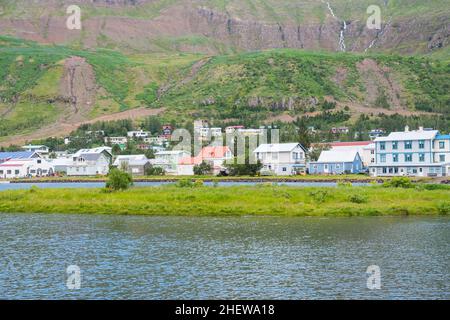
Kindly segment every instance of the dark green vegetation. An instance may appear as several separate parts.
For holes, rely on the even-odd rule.
[[[201,181],[193,183],[189,180],[181,180],[177,185],[151,188],[134,188],[127,191],[108,193],[101,190],[83,189],[68,190],[62,189],[37,189],[0,192],[0,212],[29,213],[61,213],[106,214],[167,215],[198,216],[263,215],[282,216],[366,216],[389,215],[448,215],[450,211],[450,189],[444,185],[429,191],[427,188],[395,189],[378,186],[366,187],[352,187],[345,184],[336,188],[300,188],[266,185],[260,185],[252,187],[204,187]]]
[[[126,190],[133,184],[133,180],[132,177],[129,173],[122,171],[118,169],[113,169],[109,172],[108,177],[108,181],[106,182],[106,186],[105,186],[107,191],[113,191]]]

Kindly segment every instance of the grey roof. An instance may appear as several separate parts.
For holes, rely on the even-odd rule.
[[[254,152],[254,153],[275,152],[289,152],[296,148],[298,146],[300,146],[304,151],[304,148],[298,143],[284,143],[280,144],[261,144]]]
[[[28,159],[33,157],[36,153],[37,152],[31,151],[20,151],[16,152],[0,152],[0,159]]]
[[[433,139],[440,133],[436,130],[416,130],[418,131],[398,132],[393,132],[388,135],[390,136],[384,137],[380,137],[374,140],[377,142],[390,141],[398,141],[421,140],[428,140]]]
[[[315,163],[336,163],[353,162],[359,153],[355,150],[331,150],[329,151],[323,151],[320,156],[317,162]]]

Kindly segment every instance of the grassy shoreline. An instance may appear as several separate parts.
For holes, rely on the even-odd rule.
[[[175,186],[147,187],[141,188],[135,187],[126,191],[109,193],[101,189],[39,189],[6,191],[0,192],[0,213],[39,213],[133,215],[168,216],[277,216],[283,217],[306,216],[395,216],[418,215],[450,215],[450,188],[443,186],[435,190],[428,190],[423,188],[403,189],[385,188],[381,186],[356,187],[344,186],[333,188],[304,187],[306,188],[265,185],[255,186],[211,187],[200,186],[189,188],[182,188]]]
[[[219,177],[215,176],[151,176],[135,177],[134,182],[175,182],[186,179],[195,180],[201,180],[207,182],[351,182],[372,183],[370,182],[380,183],[391,179],[390,178],[382,177],[372,177],[364,175],[309,175],[305,176],[288,176],[284,177],[280,176],[264,176],[260,177],[256,176]],[[78,182],[82,183],[97,182],[106,182],[108,177],[40,177],[42,178],[20,179],[14,179],[10,180],[10,183],[63,183]],[[414,181],[423,182],[433,182],[433,178],[415,178]]]

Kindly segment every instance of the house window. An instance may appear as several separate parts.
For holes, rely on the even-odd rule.
[[[380,150],[386,150],[386,143],[384,142],[380,142]]]
[[[425,147],[425,141],[424,140],[420,140],[419,143],[419,149],[424,149]]]
[[[405,154],[405,162],[412,162],[412,154]]]
[[[392,148],[393,150],[397,150],[398,148],[398,143],[399,142],[396,141],[392,142]]]
[[[43,162],[41,160],[37,160],[37,163],[40,164]]]
[[[444,141],[440,141],[439,144],[439,149],[445,149],[445,142]]]
[[[387,169],[385,166],[382,170],[383,174],[386,174],[387,173]]]
[[[287,170],[286,166],[285,168],[284,166],[282,170],[284,171],[282,172],[284,172],[288,171]]]
[[[393,154],[393,162],[398,162],[399,158],[398,159],[398,154]]]
[[[0,175],[3,175],[4,173],[4,171],[2,170],[0,170]]]
[[[7,174],[9,175],[13,172],[11,170],[7,170]]]
[[[340,169],[340,165],[338,164],[336,164],[336,169]]]
[[[420,155],[419,153],[419,162],[425,162],[425,154],[421,153]]]
[[[405,149],[412,149],[412,141],[405,141],[404,146],[405,144]]]
[[[445,157],[446,159],[445,155],[441,155],[439,156],[440,162],[445,162],[446,161]]]
[[[19,175],[20,171],[19,170],[15,170],[15,175]]]
[[[386,161],[386,155],[385,154],[381,154],[380,157],[380,161],[381,163],[385,163]]]

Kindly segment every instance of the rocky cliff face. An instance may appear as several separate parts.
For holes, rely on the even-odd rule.
[[[221,10],[208,5],[208,1],[199,0],[173,1],[164,6],[157,0],[94,0],[62,1],[48,0],[40,1],[48,10],[33,10],[33,0],[22,0],[16,4],[16,10],[0,16],[0,29],[2,34],[8,34],[45,43],[72,44],[81,45],[86,48],[99,47],[114,47],[126,50],[149,51],[171,50],[208,53],[212,54],[233,51],[249,51],[276,48],[297,48],[316,50],[363,52],[369,50],[409,53],[424,53],[442,49],[447,46],[450,33],[450,8],[443,8],[442,12],[432,17],[420,15],[413,15],[395,19],[388,16],[384,20],[381,30],[368,30],[365,20],[354,18],[342,19],[335,14],[333,3],[316,1],[314,9],[322,15],[321,22],[317,19],[305,19],[301,22],[297,22],[290,16],[281,16],[273,21],[253,15],[239,15],[226,9]],[[65,12],[66,6],[76,3],[82,8],[83,30],[68,30],[65,26],[67,16]]]

